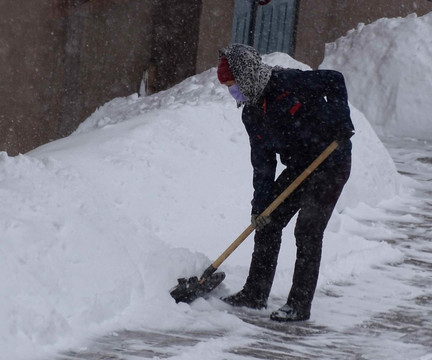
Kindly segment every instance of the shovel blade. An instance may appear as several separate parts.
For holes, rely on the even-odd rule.
[[[178,285],[171,289],[170,294],[175,299],[176,303],[183,302],[188,304],[192,302],[198,298],[204,296],[213,290],[224,280],[225,276],[225,272],[217,272],[206,278],[202,282],[196,277],[192,277],[188,279],[184,278],[178,279]]]

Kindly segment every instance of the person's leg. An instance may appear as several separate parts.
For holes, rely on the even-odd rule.
[[[322,241],[324,232],[341,192],[349,176],[350,170],[350,160],[346,164],[336,169],[323,169],[315,174],[304,190],[303,197],[301,201],[301,209],[298,216],[295,231],[297,250],[297,257],[295,265],[291,290],[288,297],[287,302],[288,307],[292,310],[287,316],[286,311],[279,314],[272,314],[272,318],[279,321],[304,320],[309,318],[311,306],[318,279],[322,248]]]
[[[272,222],[263,229],[256,232],[254,239],[254,250],[252,256],[248,277],[244,286],[244,291],[251,294],[262,302],[266,304],[272,285],[277,265],[278,256],[281,244],[282,230],[281,226],[275,222]]]
[[[242,290],[238,293],[223,299],[226,302],[234,306],[245,306],[253,308],[263,308],[267,306],[267,302],[273,282],[281,243],[282,231],[299,208],[300,190],[293,193],[291,197],[277,208],[271,216],[272,221],[261,230],[256,231],[254,239],[254,250],[252,256],[248,277]],[[288,172],[284,170],[278,178],[273,189],[275,199],[291,182]]]

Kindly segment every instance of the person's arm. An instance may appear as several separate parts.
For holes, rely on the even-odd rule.
[[[244,107],[242,114],[242,120],[248,133],[251,147],[251,161],[253,168],[253,181],[254,193],[252,203],[252,214],[259,214],[271,203],[271,192],[274,182],[277,163],[276,158],[276,153],[272,151],[265,141],[269,141],[269,137],[264,133],[265,129],[263,126],[263,108],[248,105]]]
[[[252,202],[252,214],[261,214],[272,201],[272,190],[274,182],[277,163],[276,158],[276,153],[266,149],[260,144],[254,143],[256,144],[251,143],[251,161],[253,168],[253,180],[254,194]]]

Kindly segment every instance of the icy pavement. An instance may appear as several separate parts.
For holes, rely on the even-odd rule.
[[[311,320],[303,323],[281,324],[269,321],[267,312],[247,311],[234,313],[242,320],[245,331],[233,335],[232,329],[194,332],[182,331],[119,331],[94,340],[85,348],[60,354],[56,360],[91,360],[114,359],[121,360],[156,359],[222,359],[226,360],[255,359],[375,359],[432,360],[432,156],[432,143],[386,138],[385,143],[395,161],[400,172],[420,182],[415,188],[412,202],[408,200],[397,207],[389,206],[385,223],[388,227],[399,229],[398,237],[387,241],[404,253],[404,262],[387,265],[374,269],[376,276],[371,271],[352,282],[338,284],[322,289],[316,296]],[[369,223],[374,220],[365,218],[357,220]],[[272,298],[272,302],[281,303],[281,299]]]

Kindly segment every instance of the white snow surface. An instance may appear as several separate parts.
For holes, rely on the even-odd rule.
[[[372,124],[379,135],[393,135],[428,140],[432,139],[432,103],[430,99],[432,92],[432,12],[419,18],[414,14],[404,18],[384,18],[368,25],[361,24],[333,43],[326,45],[325,59],[319,68],[330,68],[340,70],[345,76],[351,101],[367,118]]]
[[[249,159],[249,142],[241,120],[241,113],[225,88],[218,83],[215,68],[190,78],[169,90],[147,97],[133,96],[115,99],[99,109],[70,137],[47,144],[27,154],[11,157],[4,153],[0,157],[0,188],[2,201],[0,205],[0,341],[1,357],[7,359],[35,359],[81,343],[83,339],[115,329],[139,327],[154,329],[232,329],[233,335],[247,334],[248,327],[216,305],[218,301],[198,300],[191,305],[175,303],[168,293],[179,277],[198,276],[249,225],[252,190],[252,170]],[[325,234],[322,267],[318,289],[333,282],[355,281],[356,277],[381,264],[401,261],[403,256],[398,249],[375,239],[391,237],[392,233],[375,225],[370,230],[353,218],[373,215],[374,219],[384,216],[379,209],[381,202],[397,201],[405,192],[404,179],[399,176],[388,153],[361,112],[352,106],[352,116],[357,132],[353,139],[353,167],[351,176]],[[251,237],[220,267],[228,276],[214,295],[226,294],[241,289],[247,273],[253,241]],[[286,298],[292,273],[295,250],[291,224],[284,234],[284,241],[272,294],[273,298]],[[268,63],[291,67],[308,68],[285,55],[277,53],[265,57]]]

